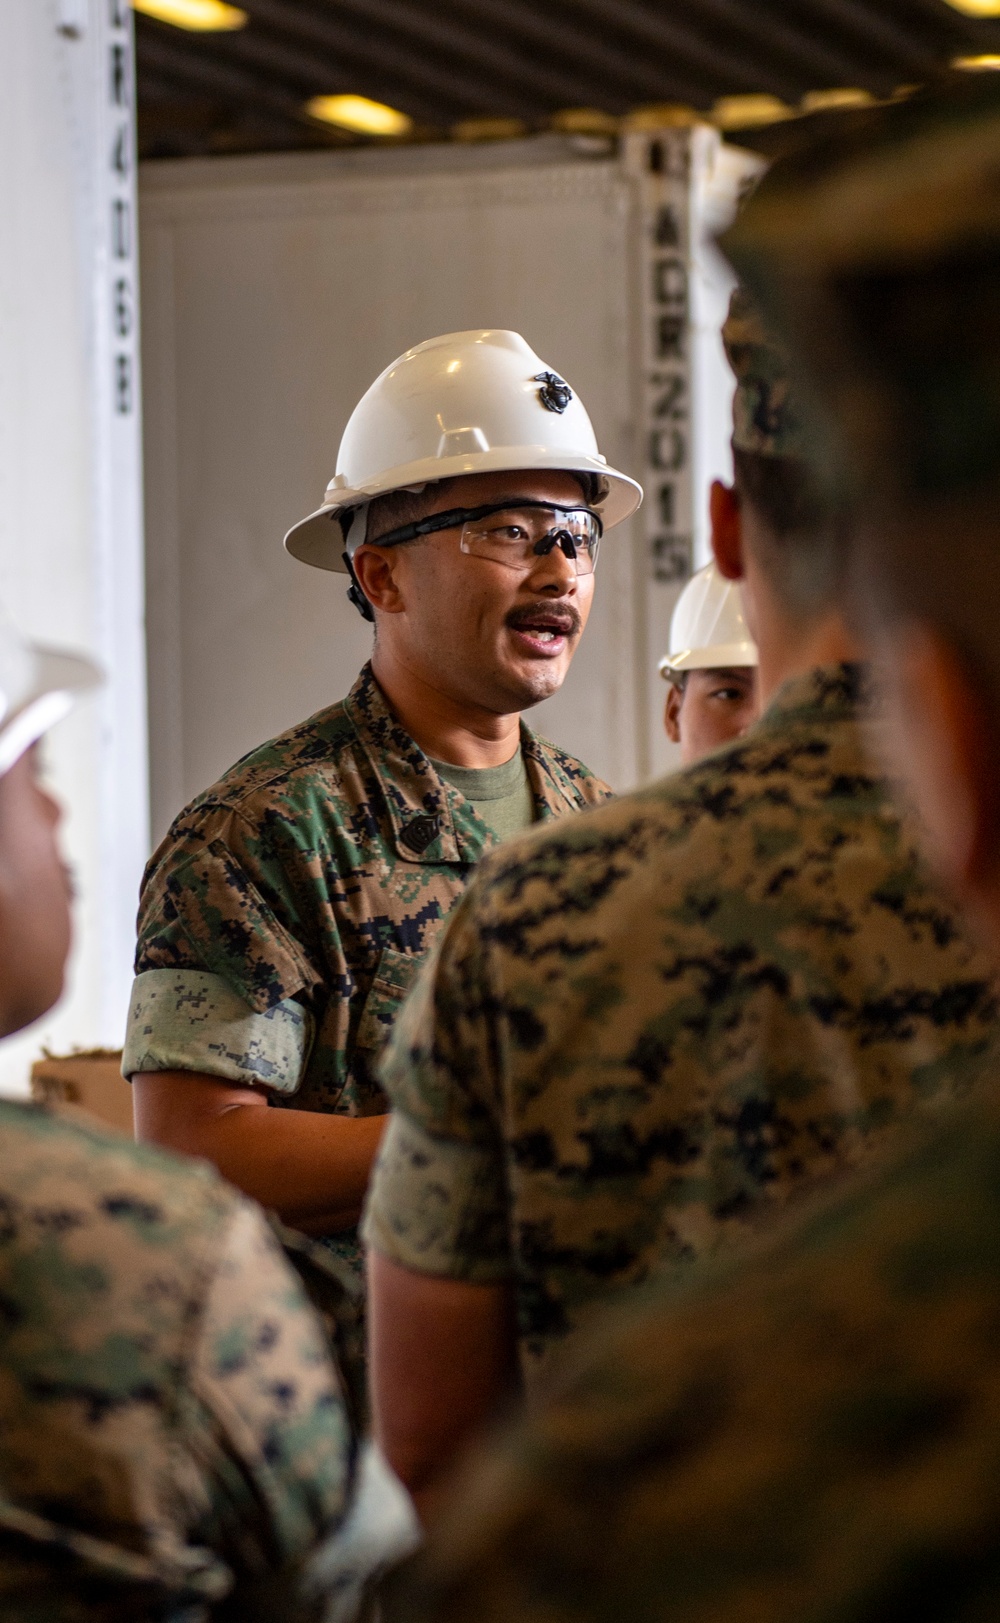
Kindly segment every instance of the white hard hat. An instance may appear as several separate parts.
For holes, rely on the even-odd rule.
[[[293,556],[316,567],[347,572],[341,558],[346,545],[338,517],[346,509],[362,509],[376,496],[452,477],[510,470],[553,470],[591,474],[606,482],[598,509],[606,529],[629,517],[641,503],[642,490],[636,481],[609,467],[600,453],[588,414],[573,390],[540,359],[521,336],[513,331],[482,329],[448,334],[423,342],[396,359],[371,385],[351,415],[341,440],[336,469],[320,508],[289,530],[283,544]],[[364,538],[364,525],[359,523],[348,548],[351,553]]]
[[[0,610],[0,776],[6,773],[43,734],[69,711],[77,694],[98,685],[103,680],[97,666],[85,657],[27,641]]]
[[[660,660],[658,668],[665,679],[672,680],[689,669],[723,668],[758,665],[758,652],[746,624],[738,584],[722,577],[713,561],[694,574],[683,590],[675,606],[670,629],[670,652]]]

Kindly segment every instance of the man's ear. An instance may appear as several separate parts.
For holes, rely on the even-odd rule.
[[[981,690],[954,647],[937,631],[925,625],[911,625],[893,634],[886,664],[889,701],[889,747],[896,766],[901,768],[921,816],[928,858],[947,881],[971,900],[989,905],[995,911],[1000,898],[997,839],[1000,834],[1000,765],[997,728]]]
[[[669,739],[675,743],[680,743],[680,713],[683,700],[683,690],[676,682],[669,682],[665,705],[664,724]]]
[[[352,562],[359,585],[374,609],[384,613],[400,613],[406,608],[397,577],[398,560],[395,548],[382,549],[364,543],[354,554]]]
[[[740,501],[736,489],[718,480],[712,482],[709,499],[709,508],[712,551],[720,574],[726,579],[736,581],[744,578]]]

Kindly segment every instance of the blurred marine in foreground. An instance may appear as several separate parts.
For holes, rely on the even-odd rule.
[[[394,1616],[425,1619],[671,1619],[673,1623],[866,1623],[907,1617],[971,1623],[1000,1613],[1000,1102],[994,1085],[922,1130],[905,1151],[771,1240],[739,1273],[703,1280],[684,1298],[661,1293],[632,1324],[618,1327],[465,1491]],[[923,813],[928,851],[994,949],[1000,940],[1000,568],[1000,87],[986,75],[878,112],[848,137],[777,165],[726,242],[733,260],[785,328],[828,426],[829,471],[846,482],[858,516],[851,537],[852,594],[888,677],[891,751]]]
[[[838,605],[842,507],[813,469],[784,349],[743,292],[735,294],[723,337],[734,372],[734,487],[712,486],[712,542],[720,573],[739,584],[757,655],[763,717],[741,738],[680,773],[491,855],[452,917],[397,1023],[382,1070],[394,1109],[375,1173],[366,1222],[372,1290],[371,1364],[377,1428],[390,1460],[427,1511],[441,1466],[520,1378],[529,1406],[593,1320],[665,1267],[683,1274],[697,1259],[744,1240],[766,1214],[874,1154],[913,1111],[945,1103],[977,1077],[997,1026],[994,963],[966,937],[951,902],[934,886],[863,747],[871,678]]]
[[[368,1577],[411,1545],[411,1518],[403,1493],[374,1453],[357,1448],[322,1330],[258,1208],[222,1183],[210,1168],[143,1148],[111,1131],[3,1099],[0,1118],[0,1617],[42,1623],[280,1618],[292,1623],[347,1623]],[[69,887],[56,844],[59,809],[37,781],[34,744],[98,675],[85,660],[25,643],[9,625],[0,622],[0,1037],[38,1019],[60,996],[70,939]]]

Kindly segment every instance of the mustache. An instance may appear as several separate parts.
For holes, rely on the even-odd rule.
[[[577,636],[582,630],[582,617],[572,604],[552,604],[548,605],[525,605],[513,608],[506,616],[505,623],[510,629],[525,631],[544,629],[568,636]]]

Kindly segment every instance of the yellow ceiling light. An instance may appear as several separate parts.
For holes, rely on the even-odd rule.
[[[389,106],[356,94],[339,94],[314,96],[306,105],[306,111],[312,118],[358,134],[387,137],[406,136],[413,129],[413,121],[408,115]]]
[[[968,16],[980,18],[1000,16],[1000,0],[945,0],[952,8]]]
[[[157,20],[189,31],[206,32],[232,31],[244,27],[248,21],[248,13],[222,0],[132,0],[134,10]]]
[[[875,99],[869,92],[860,88],[851,88],[845,87],[813,91],[804,95],[800,104],[803,112],[809,113],[873,105]]]
[[[784,120],[795,116],[795,111],[777,97],[767,94],[742,94],[722,97],[716,101],[709,116],[712,123],[723,130],[761,126]]]
[[[703,116],[693,107],[679,103],[653,103],[639,106],[631,110],[623,119],[623,127],[630,132],[653,132],[667,128],[692,127],[703,121]]]
[[[550,120],[551,128],[560,133],[571,135],[589,135],[612,136],[618,133],[622,121],[602,110],[586,107],[561,109],[553,114]]]
[[[954,58],[951,65],[954,68],[966,71],[993,71],[1000,70],[1000,54],[985,53],[977,55],[961,56]]]

